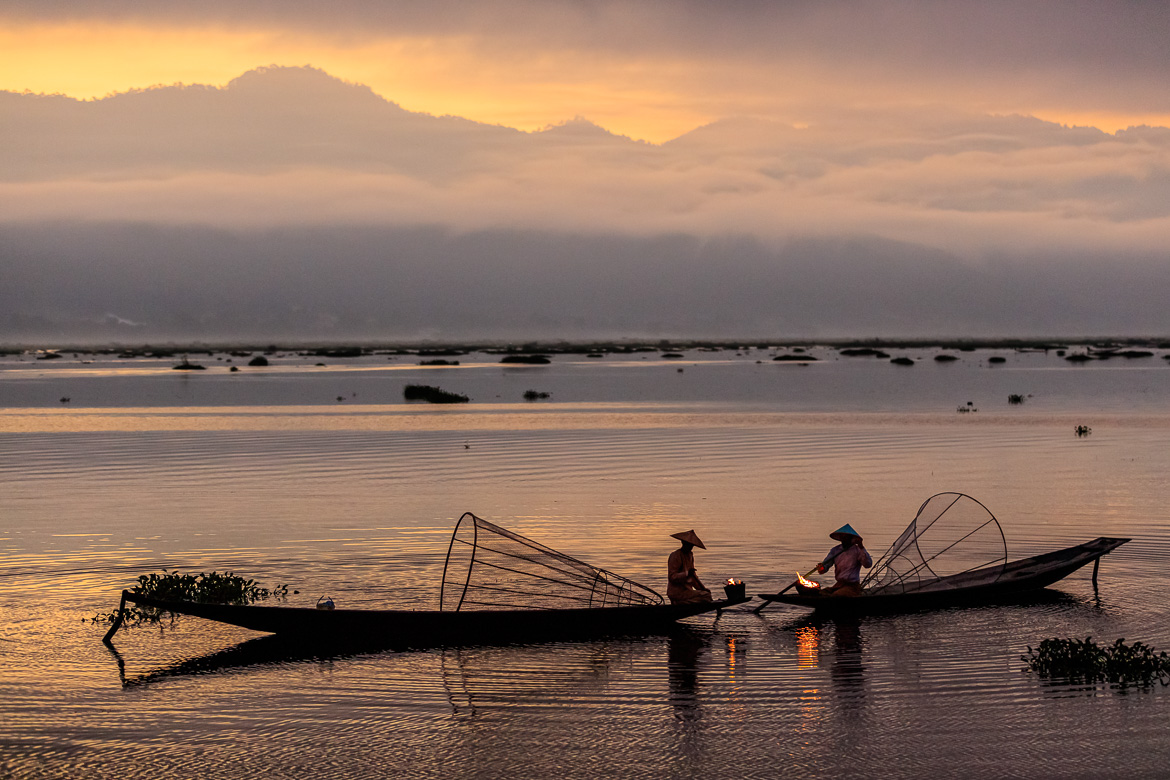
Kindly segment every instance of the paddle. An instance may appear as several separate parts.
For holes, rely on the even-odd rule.
[[[836,556],[836,554],[820,563],[804,575],[806,577],[822,571],[821,567],[824,566],[826,570]],[[798,578],[776,594],[776,596],[781,595],[795,586],[800,582]],[[753,613],[758,614],[772,602],[766,599],[758,607],[753,610]],[[842,550],[837,553],[839,555]]]
[[[799,583],[799,578],[798,578],[774,595],[781,595],[792,588]],[[759,613],[772,602],[769,600],[764,600],[760,605],[753,610],[753,613],[757,614]],[[819,572],[820,568],[819,564],[804,575],[806,577]]]

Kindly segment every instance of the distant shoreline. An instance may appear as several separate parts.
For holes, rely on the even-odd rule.
[[[80,343],[74,342],[53,342],[0,344],[0,355],[54,352],[62,353],[113,354],[162,357],[183,354],[309,352],[331,357],[358,357],[364,354],[466,354],[470,353],[509,354],[535,353],[562,354],[704,351],[774,350],[788,348],[809,348],[940,349],[966,351],[989,349],[1043,351],[1081,348],[1108,349],[1143,347],[1150,349],[1170,349],[1170,336],[1158,337],[1080,337],[1065,339],[994,338],[929,338],[745,339],[741,340],[723,339],[534,340],[526,341],[488,340],[300,340],[269,342],[247,341],[172,341]]]

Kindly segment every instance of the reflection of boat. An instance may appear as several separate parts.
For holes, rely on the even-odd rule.
[[[1099,559],[1130,539],[1102,537],[1086,543],[1008,563],[1004,536],[998,522],[981,503],[963,494],[947,493],[936,495],[923,504],[916,517],[864,580],[861,596],[838,596],[822,593],[818,585],[809,581],[798,585],[796,594],[760,594],[765,601],[809,607],[822,611],[859,612],[892,612],[1007,600],[1045,588],[1090,563],[1099,564]]]
[[[325,663],[360,652],[356,647],[340,651],[313,647],[279,636],[268,635],[250,639],[236,645],[198,657],[185,659],[176,663],[132,677],[126,677],[124,662],[113,646],[109,645],[118,663],[123,686],[128,688],[148,685],[170,678],[201,675],[230,669],[303,662]]]
[[[421,647],[445,644],[497,644],[551,637],[643,634],[661,630],[678,620],[744,603],[750,598],[668,605],[658,593],[631,580],[587,564],[467,513],[458,521],[446,556],[438,611],[301,608],[169,600],[124,590],[118,616],[106,637],[107,643],[121,625],[126,604],[198,617],[289,638],[312,645]]]

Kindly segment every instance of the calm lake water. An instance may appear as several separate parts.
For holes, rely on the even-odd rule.
[[[1170,692],[1049,683],[1024,670],[1019,656],[1046,636],[1139,640],[1170,651],[1170,611],[1159,591],[1170,568],[1170,361],[1156,357],[1073,365],[1051,353],[973,352],[945,365],[931,360],[937,350],[910,350],[913,368],[814,348],[810,366],[771,362],[772,351],[555,358],[550,366],[504,367],[491,355],[461,356],[458,368],[422,368],[407,356],[371,356],[347,361],[286,354],[264,370],[201,355],[206,372],[172,372],[173,361],[80,355],[52,361],[0,358],[0,652],[0,777],[477,777],[1158,777],[1170,766]],[[455,521],[465,510],[664,592],[669,534],[693,527],[708,545],[696,561],[708,585],[738,576],[752,593],[777,590],[818,561],[832,544],[828,532],[849,521],[875,554],[885,550],[928,496],[947,490],[971,494],[1002,522],[1012,560],[1107,535],[1134,539],[1103,560],[1097,591],[1086,568],[1027,603],[844,621],[820,620],[797,608],[774,606],[757,617],[745,609],[685,620],[674,632],[646,637],[303,658],[277,652],[255,634],[184,617],[171,627],[123,630],[112,653],[99,641],[106,628],[83,619],[116,607],[118,591],[151,570],[229,571],[298,590],[286,603],[307,606],[326,594],[345,607],[435,609],[444,556]],[[442,408],[402,402],[406,383],[434,384],[473,397],[470,404]],[[553,394],[549,400],[525,403],[528,388]]]

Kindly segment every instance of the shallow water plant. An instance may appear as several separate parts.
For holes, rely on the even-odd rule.
[[[166,572],[138,576],[138,584],[129,589],[131,593],[161,600],[229,604],[249,604],[276,596],[288,595],[288,584],[281,585],[272,590],[259,586],[255,580],[243,578],[230,572],[193,573]],[[164,613],[153,608],[128,605],[125,609],[124,623],[130,625],[160,622]],[[99,613],[90,618],[93,623],[114,623],[119,614],[117,609],[107,613]]]
[[[421,400],[431,403],[466,403],[470,400],[468,396],[443,390],[442,388],[434,386],[407,384],[404,389],[404,400]]]
[[[1042,640],[1036,650],[1028,645],[1028,653],[1020,658],[1027,663],[1027,668],[1043,677],[1060,679],[1075,683],[1088,683],[1107,682],[1123,687],[1133,686],[1170,685],[1170,656],[1165,652],[1158,653],[1140,641],[1128,646],[1119,638],[1111,646],[1100,647],[1088,636],[1084,640],[1056,638]]]

